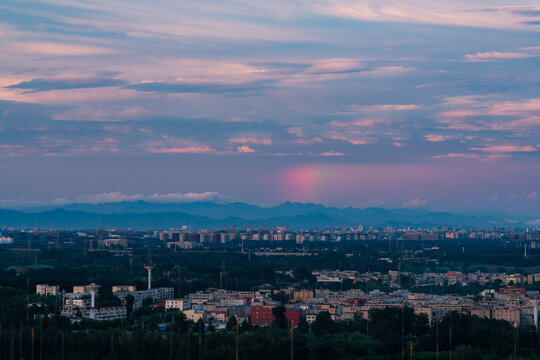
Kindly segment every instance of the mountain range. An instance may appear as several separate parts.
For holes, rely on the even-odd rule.
[[[162,203],[147,202],[142,201],[91,204],[75,203],[53,208],[35,208],[24,211],[10,210],[0,210],[0,226],[14,228],[43,228],[88,229],[102,227],[108,228],[161,229],[178,228],[185,225],[195,228],[215,229],[225,227],[261,227],[284,226],[300,229],[307,229],[362,225],[380,227],[390,226],[394,227],[415,226],[429,227],[436,226],[454,226],[488,228],[495,226],[524,226],[525,224],[505,215],[473,215],[405,208],[389,209],[373,207],[367,208],[356,208],[352,207],[340,208],[318,204],[286,202],[275,206],[265,207],[237,202],[218,203],[214,202]]]

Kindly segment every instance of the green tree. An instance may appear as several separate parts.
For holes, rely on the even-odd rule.
[[[241,324],[240,327],[240,331],[245,332],[251,330],[251,324],[245,319],[244,319]]]
[[[226,324],[226,330],[231,331],[236,331],[236,327],[238,323],[236,317],[234,316],[230,316]]]
[[[282,305],[278,305],[280,306],[277,306],[272,309],[272,313],[274,317],[274,319],[271,326],[276,327],[282,329],[286,329],[288,326],[288,320],[285,315],[286,311],[286,307]]]
[[[328,311],[322,311],[317,314],[316,319],[312,326],[313,332],[318,336],[328,333],[332,333],[335,328],[335,322],[332,320],[331,315]]]
[[[152,306],[153,304],[153,299],[150,297],[143,299],[142,305],[143,307],[147,307],[147,308]]]
[[[125,304],[127,312],[127,317],[129,318],[133,312],[134,304],[135,299],[133,295],[129,294],[128,294],[125,299]]]

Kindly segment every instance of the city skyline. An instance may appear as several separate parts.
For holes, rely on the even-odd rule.
[[[139,1],[92,2],[45,0],[29,3],[9,0],[0,5],[0,165],[3,171],[0,190],[1,208],[19,208],[36,204],[94,203],[139,200],[159,202],[210,201],[236,201],[269,206],[286,201],[321,203],[334,206],[422,208],[460,212],[506,211],[516,215],[540,216],[540,190],[538,186],[540,143],[539,57],[540,7],[529,1],[450,1],[443,4],[417,0],[408,3],[337,0],[317,2],[305,0],[269,4],[261,1],[208,2],[201,4],[165,2],[158,6]]]

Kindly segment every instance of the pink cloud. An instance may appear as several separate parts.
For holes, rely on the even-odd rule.
[[[433,158],[438,159],[459,159],[457,158],[466,159],[477,159],[481,157],[477,154],[469,153],[448,153],[450,154],[439,155],[433,156]]]
[[[452,138],[452,136],[444,135],[439,135],[429,134],[425,136],[426,140],[432,142],[443,142],[447,140]]]
[[[111,137],[100,140],[96,140],[96,143],[105,144],[109,144],[118,143],[118,140],[113,138],[109,138]]]
[[[317,62],[305,72],[307,73],[312,74],[341,74],[346,73],[364,68],[362,64],[358,59],[350,58],[332,58],[328,59],[325,59]]]
[[[315,137],[313,138],[297,138],[295,142],[299,144],[308,144],[319,143],[323,142],[323,139],[319,137]]]
[[[15,51],[29,54],[44,55],[69,56],[98,55],[115,53],[115,50],[97,46],[55,42],[16,42],[9,44],[10,48]]]
[[[81,195],[73,199],[54,199],[49,201],[56,204],[79,203],[90,203],[94,204],[105,203],[112,203],[128,201],[137,201],[142,200],[150,202],[164,202],[168,203],[170,202],[179,203],[197,201],[210,201],[221,200],[227,197],[217,192],[208,192],[196,193],[192,192],[184,193],[169,193],[161,194],[155,193],[147,195],[143,194],[126,194],[119,191],[114,191],[109,193],[87,194]]]
[[[93,146],[76,148],[72,148],[64,150],[65,152],[72,153],[115,153],[121,151],[116,147],[111,147],[95,145]]]
[[[22,146],[18,145],[4,144],[0,144],[0,149],[3,150],[15,150],[25,148]]]
[[[489,110],[490,114],[497,115],[510,115],[533,111],[536,112],[540,111],[540,98],[532,98],[534,99],[523,100],[525,101],[511,102],[511,101],[492,104]]]
[[[483,158],[482,160],[487,161],[492,161],[503,160],[511,158],[513,156],[506,154],[489,154],[489,155]]]
[[[300,128],[296,127],[295,128],[291,128],[286,131],[290,134],[292,134],[297,137],[305,137],[304,131]]]
[[[53,115],[53,119],[58,120],[69,120],[92,121],[118,121],[135,119],[149,112],[145,108],[137,106],[114,110],[108,110],[100,108],[90,107],[82,107]]]
[[[329,136],[328,134],[328,139],[333,140],[337,140],[347,142],[354,145],[364,145],[369,143],[370,142],[366,139],[357,139],[349,137],[344,135],[338,134],[330,134]]]
[[[343,153],[332,150],[333,151],[324,152],[319,155],[323,156],[344,156],[345,154]]]
[[[539,7],[529,6],[495,7],[482,8],[480,2],[468,2],[460,0],[454,0],[443,2],[437,2],[421,0],[414,0],[406,2],[394,0],[387,0],[383,2],[372,0],[321,0],[317,1],[305,1],[306,6],[315,13],[334,16],[371,21],[394,22],[402,22],[420,24],[448,25],[485,28],[512,29],[527,29],[526,21],[530,19],[525,12],[537,9]],[[488,4],[491,2],[483,2]]]
[[[511,200],[517,200],[528,201],[532,201],[537,199],[537,192],[535,191],[533,191],[529,193],[525,192],[518,194],[510,195],[509,198]]]
[[[164,148],[148,148],[149,153],[164,154],[186,154],[209,153],[213,153],[217,151],[206,145],[193,145],[191,146],[182,147]]]
[[[227,121],[229,122],[240,123],[247,123],[256,122],[260,122],[259,120],[255,120],[247,118],[241,117],[236,117],[231,119]]]
[[[528,128],[540,125],[540,116],[536,116],[532,115],[534,116],[529,116],[521,118],[516,120],[506,121],[501,121],[493,122],[490,127],[493,130],[515,130],[519,129]]]
[[[528,145],[524,146],[510,145],[487,145],[489,146],[469,148],[472,150],[479,151],[498,154],[499,153],[525,152],[533,152],[537,150],[536,147]]]
[[[294,135],[296,138],[295,142],[301,144],[310,144],[323,142],[323,139],[319,137],[315,137],[311,138],[307,137],[303,130],[299,127],[296,127],[288,129],[287,133]]]
[[[248,137],[246,138],[232,138],[228,140],[229,143],[236,144],[251,144],[268,145],[272,145],[272,140],[268,138],[260,138]]]
[[[410,207],[419,207],[424,206],[428,203],[426,202],[428,201],[417,198],[402,203],[402,206],[405,207],[409,208]]]
[[[540,46],[533,46],[529,47],[524,47],[520,49],[523,50],[535,52],[540,52]]]
[[[350,106],[350,109],[357,111],[404,111],[415,110],[421,108],[421,105],[411,104],[400,105],[394,104],[387,104],[383,105],[369,105],[365,106],[355,105]]]
[[[374,127],[374,126],[383,122],[383,120],[379,119],[357,119],[359,120],[349,121],[332,121],[331,120],[330,125],[336,127],[348,127],[352,126],[363,127]]]
[[[481,53],[469,54],[465,55],[465,59],[470,62],[479,62],[496,60],[513,59],[517,59],[528,58],[537,56],[537,55],[525,53],[505,52],[500,52],[494,51],[492,52],[485,52]]]
[[[242,146],[237,147],[237,151],[240,153],[254,153],[257,151],[253,149],[246,145],[242,145]]]
[[[369,71],[365,71],[361,73],[363,77],[374,78],[393,76],[399,75],[410,72],[416,70],[415,68],[399,66],[381,66]]]
[[[470,131],[493,130],[521,130],[525,128],[537,127],[540,123],[540,98],[535,98],[517,101],[505,101],[501,102],[493,101],[489,101],[481,102],[476,99],[467,99],[467,101],[452,103],[446,103],[454,107],[460,107],[462,108],[440,112],[437,117],[441,123],[446,124],[448,129]],[[493,116],[498,118],[487,120],[482,118],[486,116]]]

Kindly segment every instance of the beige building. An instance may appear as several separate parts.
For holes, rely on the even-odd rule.
[[[491,309],[487,307],[475,307],[470,309],[470,315],[476,316],[482,318],[491,318]]]
[[[55,296],[59,294],[60,292],[59,286],[55,286],[46,284],[37,284],[36,287],[36,294],[44,296],[52,295]]]
[[[303,302],[307,302],[310,300],[309,299],[313,298],[314,294],[312,290],[301,290],[297,291],[294,291],[293,296],[295,300],[299,300]]]
[[[136,286],[130,285],[121,285],[117,286],[112,286],[112,291],[113,293],[121,291],[136,291]]]
[[[204,321],[204,316],[205,312],[203,310],[191,309],[192,310],[187,310],[183,312],[186,316],[187,320],[190,320],[196,323],[197,321],[201,319]]]
[[[520,318],[520,309],[516,308],[494,308],[492,311],[492,316],[494,319],[507,321],[513,324],[519,324]]]
[[[165,301],[165,309],[176,309],[183,310],[184,308],[184,303],[182,299],[170,299]]]

